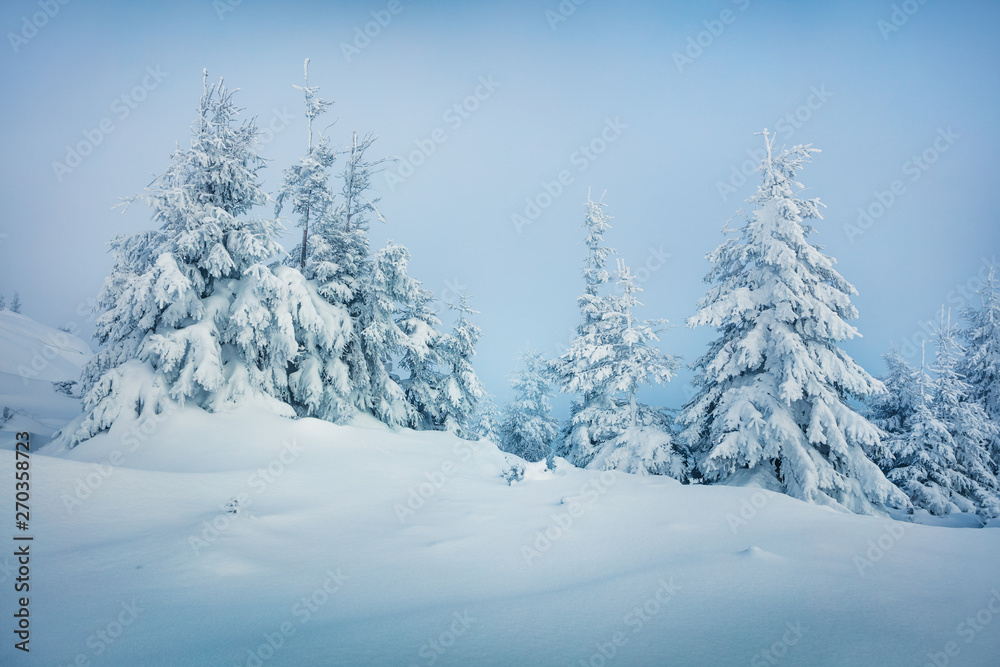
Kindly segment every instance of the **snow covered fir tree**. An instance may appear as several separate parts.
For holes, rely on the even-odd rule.
[[[919,372],[914,370],[894,346],[883,357],[887,370],[879,379],[883,383],[885,390],[871,395],[867,401],[866,417],[881,430],[883,435],[876,444],[872,445],[866,450],[869,456],[886,473],[891,467],[896,455],[904,446],[901,441],[906,438],[909,420],[918,405],[923,401],[927,391],[923,368]]]
[[[959,331],[965,350],[959,362],[958,371],[969,385],[969,399],[979,404],[994,424],[1000,425],[1000,294],[998,290],[995,266],[991,266],[986,279],[978,291],[979,307],[971,306],[962,312],[966,325]],[[993,438],[991,445],[994,472],[1000,475],[1000,435]]]
[[[888,432],[887,447],[891,454],[887,462],[888,478],[907,493],[915,507],[923,508],[933,515],[945,515],[957,512],[976,512],[986,520],[1000,515],[1000,488],[990,455],[990,448],[1000,429],[972,395],[972,388],[959,370],[962,352],[949,316],[943,313],[935,334],[936,354],[931,376],[923,366],[908,379],[896,361],[897,370],[890,373],[891,389],[899,391],[902,397],[883,427]]]
[[[440,355],[445,370],[444,379],[439,392],[439,402],[442,415],[441,424],[446,430],[462,437],[475,437],[474,421],[479,401],[487,394],[472,365],[476,347],[482,334],[480,328],[468,318],[478,313],[469,304],[470,296],[463,292],[459,297],[459,302],[451,307],[459,313],[451,332],[442,342]]]
[[[705,279],[711,286],[688,325],[716,327],[720,335],[695,365],[697,395],[686,404],[679,418],[682,440],[691,450],[698,478],[706,482],[761,486],[813,503],[840,506],[859,513],[879,513],[884,506],[903,506],[907,500],[865,453],[878,447],[881,433],[848,402],[880,391],[884,388],[837,345],[859,333],[850,323],[858,315],[849,298],[857,291],[834,268],[834,261],[808,239],[816,231],[806,220],[821,219],[819,199],[797,199],[797,174],[816,150],[802,144],[773,155],[774,136],[764,131],[765,156],[760,166],[761,183],[748,202],[752,207],[737,230],[723,230],[734,235],[708,256],[713,266]]]
[[[685,458],[675,445],[669,420],[664,411],[640,403],[636,395],[642,386],[671,380],[677,367],[677,359],[658,350],[655,329],[666,323],[660,320],[644,321],[634,318],[633,309],[640,304],[636,297],[640,290],[625,263],[619,260],[617,275],[620,294],[610,290],[611,275],[607,268],[608,257],[616,251],[603,245],[603,237],[611,225],[602,203],[587,199],[585,223],[588,252],[583,271],[585,291],[578,300],[582,320],[568,349],[561,357],[549,362],[560,391],[578,396],[571,408],[569,423],[553,452],[578,466],[599,469],[615,469],[636,474],[662,474],[681,479],[686,473]]]
[[[499,424],[498,444],[503,450],[530,461],[540,461],[548,456],[559,431],[558,420],[552,416],[550,399],[552,392],[550,372],[543,355],[529,349],[519,355],[520,367],[510,378],[514,394],[512,400],[504,406]]]

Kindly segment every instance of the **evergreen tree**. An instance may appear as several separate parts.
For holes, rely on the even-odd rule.
[[[1000,293],[997,288],[995,270],[991,267],[987,279],[979,291],[980,305],[978,309],[970,307],[963,312],[966,325],[962,332],[966,352],[960,361],[958,370],[966,379],[970,386],[969,398],[981,405],[994,424],[1000,424]],[[1000,437],[995,437],[991,444],[994,471],[1000,474]]]
[[[398,325],[405,336],[404,350],[399,365],[410,373],[403,383],[407,399],[415,411],[414,428],[429,429],[441,428],[443,424],[440,390],[444,378],[440,370],[442,363],[439,348],[443,340],[440,320],[432,308],[433,294],[417,285],[411,291],[410,299],[404,305]]]
[[[459,303],[450,306],[459,313],[450,333],[440,344],[440,355],[444,376],[439,393],[442,428],[463,438],[474,437],[472,422],[477,410],[478,402],[487,394],[471,363],[476,353],[475,348],[481,336],[481,329],[467,318],[478,313],[469,306],[469,296],[463,292],[459,297]]]
[[[1000,484],[989,468],[987,445],[991,437],[995,436],[995,427],[978,404],[967,399],[968,386],[957,371],[959,350],[951,325],[942,318],[941,326],[935,331],[937,352],[934,369],[936,377],[932,379],[922,367],[914,384],[917,402],[914,412],[905,422],[906,429],[899,441],[902,445],[888,477],[910,497],[914,506],[923,508],[935,515],[944,515],[956,512],[978,512],[985,520],[1000,515]]]
[[[958,467],[953,439],[947,427],[936,415],[932,408],[934,390],[933,381],[928,374],[922,359],[921,368],[915,373],[911,387],[915,401],[912,412],[904,421],[903,430],[896,439],[895,459],[887,477],[909,496],[914,506],[923,508],[935,515],[942,515],[957,511],[974,511],[975,503],[952,490],[963,487],[963,476]]]
[[[568,426],[554,447],[553,453],[579,465],[588,464],[602,443],[615,437],[616,433],[607,429],[602,416],[616,411],[610,388],[606,382],[590,383],[585,386],[574,378],[582,376],[593,378],[599,373],[606,379],[613,371],[605,362],[598,345],[599,329],[610,304],[602,292],[611,278],[607,268],[607,259],[615,250],[604,245],[604,234],[611,228],[609,216],[605,213],[603,200],[595,202],[588,196],[584,226],[587,231],[585,240],[588,250],[583,270],[585,289],[578,302],[582,318],[569,349],[558,358],[549,362],[560,391],[564,393],[578,393],[579,397],[571,406]]]
[[[908,439],[907,429],[909,421],[921,399],[917,392],[918,382],[917,372],[905,361],[893,345],[890,351],[883,355],[887,368],[886,374],[880,378],[886,390],[873,394],[869,399],[866,417],[883,432],[881,439],[866,450],[870,458],[885,472],[892,468],[893,462],[900,451],[905,448],[904,442]]]
[[[839,505],[857,513],[878,513],[885,504],[905,504],[906,500],[864,452],[878,447],[880,432],[847,402],[880,391],[881,385],[837,346],[859,332],[847,322],[858,315],[849,298],[857,292],[834,268],[834,261],[808,240],[816,230],[804,220],[821,219],[819,199],[798,199],[794,193],[797,173],[816,149],[799,145],[773,156],[773,138],[764,130],[766,155],[761,164],[761,184],[749,202],[755,206],[736,233],[708,256],[713,265],[705,280],[712,286],[699,303],[699,312],[688,321],[689,326],[715,326],[721,335],[695,364],[697,394],[681,412],[682,437],[695,456],[698,471],[705,481],[743,485],[757,485],[813,503]]]
[[[606,297],[612,306],[601,328],[606,330],[604,347],[607,355],[607,364],[614,372],[608,380],[614,392],[616,407],[610,426],[617,434],[601,448],[587,466],[605,469],[616,469],[631,473],[668,475],[683,480],[687,473],[685,457],[675,445],[670,421],[661,410],[638,403],[637,392],[644,385],[660,384],[670,380],[675,374],[679,363],[673,356],[665,354],[655,346],[659,339],[654,331],[667,323],[662,320],[637,321],[632,313],[635,307],[641,305],[636,296],[641,289],[634,284],[634,279],[625,263],[619,259],[617,272],[621,295]],[[591,379],[584,375],[581,379],[584,385],[603,380],[598,373]]]
[[[478,404],[471,428],[473,438],[488,440],[499,447],[502,440],[502,417],[491,395],[485,394]]]
[[[500,424],[500,449],[530,461],[538,461],[546,458],[550,453],[552,444],[558,434],[558,420],[551,416],[550,398],[552,391],[548,366],[539,353],[528,350],[520,355],[521,368],[511,377],[511,385],[514,391],[514,400],[504,406]]]
[[[78,429],[69,436],[73,445],[111,427],[119,419],[163,412],[168,401],[189,402],[211,411],[249,402],[279,414],[293,416],[288,374],[296,372],[300,348],[326,348],[329,357],[345,339],[346,314],[324,302],[298,271],[285,266],[270,270],[266,262],[283,251],[275,238],[281,227],[275,221],[249,217],[252,210],[268,201],[258,179],[264,161],[254,152],[258,131],[252,121],[237,122],[238,110],[223,82],[209,87],[207,77],[189,149],[176,149],[170,167],[137,198],[150,204],[158,230],[116,238],[112,243],[116,261],[100,295],[96,337],[104,347],[87,365],[83,380],[85,415]]]
[[[411,424],[416,417],[414,409],[398,402],[404,395],[397,382],[391,381],[391,359],[405,348],[405,336],[394,320],[400,302],[408,303],[415,287],[406,274],[405,266],[400,270],[389,265],[393,258],[410,257],[405,247],[391,243],[382,251],[380,267],[371,256],[368,234],[370,213],[385,223],[376,206],[378,198],[368,198],[372,176],[386,159],[368,160],[364,155],[376,139],[371,133],[360,139],[354,132],[341,177],[343,183],[340,202],[329,222],[325,221],[315,228],[313,257],[317,263],[316,278],[321,284],[320,291],[328,300],[346,305],[354,324],[354,332],[345,349],[344,358],[349,370],[353,404],[359,409],[370,412],[392,426]],[[367,328],[380,321],[379,317],[389,317],[391,321],[376,325],[385,328],[364,333]]]
[[[5,297],[1,294],[0,295],[0,311],[6,310],[7,309]]]
[[[337,332],[334,340],[317,345],[312,341],[304,341],[297,359],[296,368],[289,377],[289,390],[301,414],[336,421],[345,421],[357,410],[349,400],[350,388],[349,368],[343,358],[344,350],[353,333],[353,324],[346,306],[335,289],[331,289],[327,273],[330,251],[327,238],[320,234],[310,246],[310,226],[325,229],[333,225],[333,196],[328,171],[336,159],[327,137],[321,135],[315,144],[313,123],[332,103],[317,96],[319,88],[308,86],[308,57],[304,63],[304,86],[293,86],[303,91],[307,124],[307,151],[297,164],[286,170],[276,201],[276,216],[287,203],[299,217],[299,225],[302,229],[302,240],[288,259],[289,264],[300,268],[305,277],[313,282],[308,289],[315,289],[333,308],[324,310],[337,313],[337,322],[327,322],[327,330]]]
[[[406,351],[410,339],[397,323],[397,314],[401,305],[410,302],[420,285],[406,274],[410,254],[405,247],[391,242],[376,254],[372,263],[373,269],[369,289],[362,303],[362,308],[356,321],[358,348],[363,365],[356,370],[356,377],[364,381],[354,385],[354,392],[360,408],[371,412],[376,418],[393,427],[410,425],[416,422],[417,413],[407,399],[399,378],[393,373],[393,359]]]
[[[1000,515],[1000,485],[993,471],[989,448],[1000,435],[1000,428],[992,421],[978,402],[972,399],[972,389],[959,370],[959,361],[964,351],[956,340],[957,335],[951,323],[950,312],[946,316],[942,307],[941,323],[935,334],[937,350],[935,365],[934,407],[938,417],[947,428],[954,443],[956,461],[965,478],[956,490],[974,501],[978,512],[988,519]]]
[[[290,258],[295,263],[312,279],[316,270],[306,272],[306,264],[309,254],[308,242],[311,216],[313,225],[329,224],[333,206],[332,191],[330,187],[328,170],[334,162],[335,156],[327,138],[321,135],[320,140],[314,144],[313,122],[334,102],[321,99],[317,95],[319,88],[308,86],[308,74],[309,58],[304,63],[304,86],[293,86],[304,92],[307,127],[307,152],[298,163],[285,171],[284,180],[276,200],[276,215],[286,203],[290,203],[293,213],[299,215],[299,225],[302,229],[302,240]]]
[[[564,440],[553,452],[578,466],[685,477],[684,457],[675,449],[668,419],[661,411],[638,403],[637,392],[642,385],[668,381],[677,367],[676,359],[657,350],[655,328],[664,322],[636,320],[632,311],[639,303],[633,277],[624,262],[619,262],[618,274],[621,295],[605,294],[605,287],[610,280],[606,260],[613,251],[603,246],[603,235],[610,226],[602,204],[588,200],[586,217],[588,256],[584,269],[585,291],[578,301],[584,319],[569,348],[560,358],[550,363],[562,392],[576,394]]]
[[[12,300],[10,308],[11,312],[16,313],[21,313],[21,303],[18,291],[14,291]]]

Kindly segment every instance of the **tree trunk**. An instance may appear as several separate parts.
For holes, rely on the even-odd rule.
[[[306,209],[304,218],[303,229],[302,246],[300,262],[300,269],[304,269],[306,263],[307,253],[308,230],[309,218],[309,209]]]

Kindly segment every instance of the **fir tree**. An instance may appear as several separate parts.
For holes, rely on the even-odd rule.
[[[400,305],[410,301],[420,285],[406,274],[410,254],[405,247],[390,241],[374,258],[369,290],[366,294],[356,324],[359,356],[363,365],[355,371],[355,378],[362,380],[353,386],[356,400],[360,408],[369,411],[378,419],[391,426],[405,426],[415,423],[417,416],[416,409],[408,402],[400,381],[393,371],[393,360],[407,349],[409,339],[396,321]]]
[[[890,351],[883,355],[887,368],[886,374],[880,378],[886,390],[871,395],[868,402],[867,418],[883,432],[881,439],[866,450],[870,458],[886,473],[891,468],[898,453],[905,447],[903,443],[908,438],[907,431],[909,421],[921,399],[917,392],[918,382],[917,372],[905,360],[893,345]]]
[[[552,392],[550,374],[548,367],[540,354],[529,349],[520,355],[520,368],[511,378],[511,385],[514,391],[514,399],[504,406],[499,429],[501,449],[530,461],[538,461],[546,458],[550,453],[552,444],[558,434],[558,420],[551,416],[550,396]]]
[[[1000,300],[994,268],[991,267],[987,278],[978,292],[980,299],[980,308],[967,308],[963,313],[966,324],[962,332],[966,352],[960,361],[958,370],[970,385],[969,399],[981,405],[994,424],[1000,425]],[[995,437],[991,444],[994,472],[1000,474],[1000,437]]]
[[[471,435],[476,438],[488,440],[499,447],[502,440],[502,417],[491,395],[487,394],[479,400],[471,428]]]
[[[617,410],[611,417],[616,436],[602,446],[588,466],[639,474],[661,474],[684,480],[688,471],[684,455],[675,445],[670,421],[664,411],[637,402],[639,388],[668,381],[675,375],[678,364],[677,359],[660,351],[656,346],[659,341],[655,331],[667,324],[664,320],[641,321],[634,317],[633,310],[640,305],[636,295],[641,291],[624,261],[619,259],[617,277],[622,294],[608,297],[611,307],[602,327],[606,330],[605,344],[607,366],[614,370],[609,380],[614,393]],[[584,375],[583,381],[586,385],[589,381]],[[593,381],[601,381],[598,375]]]
[[[16,291],[14,291],[13,296],[10,307],[11,312],[16,313],[21,313],[21,303],[19,293]]]
[[[302,240],[290,258],[305,272],[308,253],[310,222],[321,225],[328,224],[333,207],[332,192],[330,187],[328,170],[334,162],[335,156],[326,137],[321,136],[318,142],[314,144],[313,122],[334,102],[321,99],[316,94],[320,88],[308,86],[308,74],[309,58],[304,62],[304,86],[293,86],[303,91],[305,100],[305,114],[307,122],[307,152],[298,164],[286,170],[282,187],[276,199],[276,214],[280,214],[281,209],[286,202],[291,204],[292,212],[299,215],[299,225],[302,229]]]
[[[405,348],[405,336],[394,320],[400,301],[407,303],[414,288],[403,265],[401,270],[388,265],[395,258],[410,257],[405,247],[391,243],[382,251],[380,266],[371,257],[368,235],[370,214],[385,222],[376,206],[379,198],[368,198],[372,176],[386,159],[368,160],[365,154],[376,139],[371,133],[360,139],[354,132],[343,170],[340,175],[343,182],[340,201],[329,221],[324,221],[315,228],[313,257],[317,264],[316,277],[321,286],[319,291],[331,302],[344,304],[354,323],[354,332],[345,349],[344,360],[349,369],[353,403],[358,409],[371,412],[378,418],[393,426],[411,424],[416,417],[414,410],[399,399],[404,396],[397,382],[391,381],[391,358]],[[385,329],[364,331],[381,317],[389,317],[392,321],[375,324]]]
[[[549,362],[560,391],[566,393],[579,393],[579,397],[571,406],[569,424],[554,448],[553,453],[573,462],[589,463],[599,446],[616,435],[602,424],[602,415],[616,411],[608,384],[594,383],[583,386],[574,379],[582,375],[592,377],[599,373],[608,376],[612,369],[601,367],[606,365],[597,347],[600,326],[609,305],[603,294],[604,287],[611,280],[607,267],[607,259],[615,250],[604,245],[604,234],[611,228],[609,215],[605,214],[603,201],[594,202],[588,195],[584,225],[587,231],[585,240],[588,251],[583,270],[585,289],[577,303],[583,317],[569,349],[558,358]]]
[[[996,428],[978,404],[968,399],[969,387],[956,369],[960,352],[951,324],[943,318],[935,333],[937,352],[934,366],[935,378],[931,378],[922,366],[914,382],[917,404],[911,416],[904,421],[905,431],[899,441],[902,445],[897,454],[895,464],[887,476],[910,497],[914,506],[922,508],[935,515],[944,515],[956,512],[975,512],[987,519],[1000,515],[1000,484],[989,468],[988,442],[996,435]]]
[[[588,256],[584,269],[585,291],[578,301],[584,318],[568,350],[551,364],[561,391],[579,396],[574,403],[564,441],[555,452],[577,466],[620,470],[636,473],[666,474],[681,478],[685,475],[684,458],[674,447],[668,418],[661,411],[638,403],[637,392],[642,385],[668,381],[674,374],[677,364],[674,358],[661,352],[655,345],[658,341],[655,330],[663,321],[641,321],[634,318],[633,310],[639,303],[636,296],[639,291],[627,266],[619,260],[618,272],[620,295],[605,294],[604,286],[611,280],[606,265],[612,250],[603,246],[603,235],[609,226],[602,204],[588,200],[586,217]]]
[[[0,295],[0,311],[6,310],[7,308],[6,301],[5,297],[1,294]]]
[[[992,421],[978,402],[972,399],[972,389],[959,370],[959,361],[964,351],[956,340],[957,335],[951,323],[950,311],[946,316],[942,307],[941,323],[935,333],[937,352],[935,362],[934,404],[936,415],[947,428],[953,441],[958,470],[965,475],[956,491],[973,500],[979,513],[988,519],[1000,515],[1000,484],[993,471],[989,448],[1000,434],[1000,428]]]
[[[816,149],[799,145],[773,156],[773,138],[764,130],[766,155],[761,164],[761,183],[750,202],[755,206],[736,233],[708,256],[714,266],[705,278],[710,288],[688,326],[714,326],[721,335],[695,364],[697,394],[685,407],[680,417],[683,440],[693,452],[703,480],[741,485],[759,485],[812,503],[838,505],[858,513],[878,513],[885,504],[905,504],[906,500],[864,452],[878,447],[880,432],[849,404],[849,398],[863,398],[881,390],[881,385],[837,346],[841,342],[860,334],[848,321],[858,316],[849,299],[857,290],[834,270],[834,261],[808,240],[816,230],[804,221],[821,218],[819,199],[799,199],[795,195],[797,173]]]
[[[467,318],[478,313],[469,306],[469,295],[463,292],[459,297],[459,302],[450,307],[459,313],[451,332],[441,343],[440,355],[444,376],[440,390],[441,421],[444,429],[463,438],[474,437],[472,422],[477,410],[478,403],[486,394],[481,382],[472,365],[472,360],[476,353],[475,348],[481,336],[481,329]]]
[[[289,377],[289,390],[301,414],[336,421],[346,421],[356,410],[350,399],[350,370],[343,357],[345,348],[353,336],[353,323],[342,291],[331,285],[330,273],[337,270],[330,266],[334,253],[329,244],[329,235],[319,234],[310,242],[310,226],[326,231],[336,225],[333,213],[334,199],[328,175],[336,157],[327,137],[321,135],[314,143],[314,122],[332,103],[317,96],[319,88],[308,85],[308,57],[304,63],[304,86],[293,86],[303,91],[307,126],[307,152],[298,163],[285,171],[283,183],[276,199],[276,216],[287,203],[298,217],[303,239],[288,258],[289,264],[298,266],[306,278],[316,282],[310,284],[333,308],[324,311],[336,313],[337,321],[327,323],[326,330],[336,332],[335,340],[316,343],[310,340],[304,341],[296,362],[296,368]]]
[[[963,486],[963,476],[958,467],[953,439],[947,427],[936,415],[932,408],[934,390],[933,381],[928,374],[922,359],[921,368],[913,375],[912,394],[915,400],[912,413],[904,419],[903,430],[895,440],[896,444],[895,459],[887,477],[909,496],[914,506],[923,508],[935,515],[942,515],[957,511],[974,511],[976,505],[962,495],[952,491]]]
[[[440,369],[442,362],[439,348],[443,340],[440,320],[432,308],[433,294],[416,284],[410,291],[409,299],[404,306],[397,324],[405,336],[404,349],[399,365],[410,373],[403,383],[407,399],[415,411],[414,427],[425,429],[441,428],[443,424],[440,390],[443,380]]]

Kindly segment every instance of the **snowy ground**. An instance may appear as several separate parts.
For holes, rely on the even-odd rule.
[[[297,421],[248,412],[214,415],[187,408],[154,422],[118,428],[67,453],[45,452],[33,456],[32,633],[30,661],[14,654],[8,628],[0,664],[76,665],[742,665],[925,665],[933,654],[952,665],[996,665],[1000,644],[1000,530],[932,527],[843,514],[751,488],[682,486],[672,480],[585,471],[562,465],[552,474],[536,466],[510,485],[502,476],[513,461],[487,442],[469,443],[441,433],[391,432],[373,423],[342,427],[310,419]],[[5,556],[2,618],[13,617],[11,557]],[[0,478],[12,479],[13,452],[0,450]],[[3,483],[2,502],[11,507],[12,484]],[[222,509],[234,497],[240,502],[237,515]]]
[[[39,445],[80,412],[79,401],[56,391],[53,383],[79,380],[82,367],[91,354],[90,348],[83,340],[69,333],[41,324],[23,315],[4,310],[0,314],[0,409],[7,408],[14,412],[14,416],[0,427],[0,448],[13,450],[13,434],[19,431],[30,431]]]

